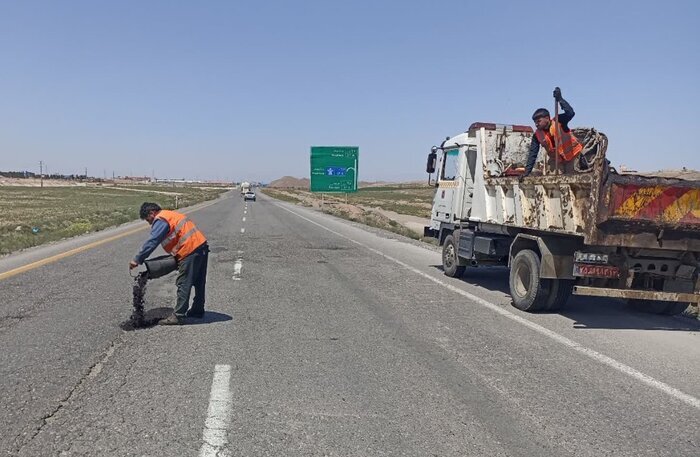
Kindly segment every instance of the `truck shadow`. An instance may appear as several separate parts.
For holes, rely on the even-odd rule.
[[[644,313],[631,309],[624,300],[595,297],[577,296],[572,296],[565,307],[555,313],[570,319],[574,329],[616,329],[649,330],[687,331],[696,332],[700,331],[700,321],[691,317],[681,316],[667,316]],[[467,267],[461,281],[472,286],[493,291],[498,291],[509,296],[509,269],[505,267]],[[432,265],[438,270],[443,271],[442,265]],[[523,313],[512,306],[511,311],[515,313]]]

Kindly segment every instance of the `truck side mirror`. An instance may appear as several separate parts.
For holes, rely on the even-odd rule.
[[[435,173],[435,169],[437,157],[437,147],[432,147],[430,154],[429,152],[426,168],[426,172],[429,174]]]

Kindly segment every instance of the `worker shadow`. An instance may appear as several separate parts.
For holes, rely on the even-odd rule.
[[[691,317],[681,316],[668,316],[645,313],[630,308],[624,300],[598,297],[576,296],[571,296],[564,308],[554,312],[540,312],[536,314],[558,314],[571,320],[573,329],[648,330],[685,331],[696,332],[700,331],[700,321]],[[461,279],[465,284],[490,291],[497,291],[509,296],[509,271],[507,267],[493,266],[495,267],[467,267]],[[444,271],[441,265],[433,265],[437,270]],[[512,308],[513,313],[522,313],[522,311]],[[510,302],[510,296],[506,301]]]
[[[221,322],[231,321],[233,319],[230,315],[223,313],[212,311],[205,311],[205,315],[201,318],[185,318],[184,325],[196,325],[211,324]]]
[[[125,331],[130,331],[146,329],[156,326],[160,320],[170,316],[174,309],[170,307],[156,307],[144,311],[143,319],[140,321],[135,321],[131,319],[124,321],[120,324],[120,328]],[[186,325],[198,325],[229,321],[233,319],[230,315],[213,311],[205,311],[203,318],[185,318],[183,324]]]

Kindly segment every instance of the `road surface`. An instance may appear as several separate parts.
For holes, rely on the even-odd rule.
[[[124,331],[119,326],[130,314],[131,284],[126,265],[146,236],[147,225],[139,222],[0,259],[0,413],[4,429],[0,439],[0,455],[39,456],[225,456],[379,456],[383,455],[436,456],[700,456],[700,327],[690,319],[652,316],[630,312],[620,302],[575,298],[562,314],[525,314],[511,307],[506,293],[508,273],[503,269],[470,269],[462,280],[442,275],[438,251],[409,240],[265,197],[247,203],[231,192],[223,198],[194,208],[190,213],[211,244],[206,318],[183,326]],[[153,314],[174,303],[173,275],[149,282],[145,304]]]

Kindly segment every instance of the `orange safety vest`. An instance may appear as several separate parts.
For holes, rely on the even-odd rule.
[[[548,132],[538,129],[537,129],[535,134],[540,144],[545,147],[546,151],[551,155],[554,155],[555,143],[554,139],[557,135],[557,129],[561,132],[558,151],[560,158],[564,161],[570,161],[580,154],[583,148],[571,131],[566,132],[563,128],[558,129],[556,128],[558,123],[552,118]]]
[[[186,215],[174,211],[162,210],[154,217],[168,223],[169,227],[169,231],[166,237],[162,242],[161,245],[165,251],[175,256],[177,260],[181,260],[190,254],[207,241],[202,232],[198,230],[194,223],[188,219]]]

